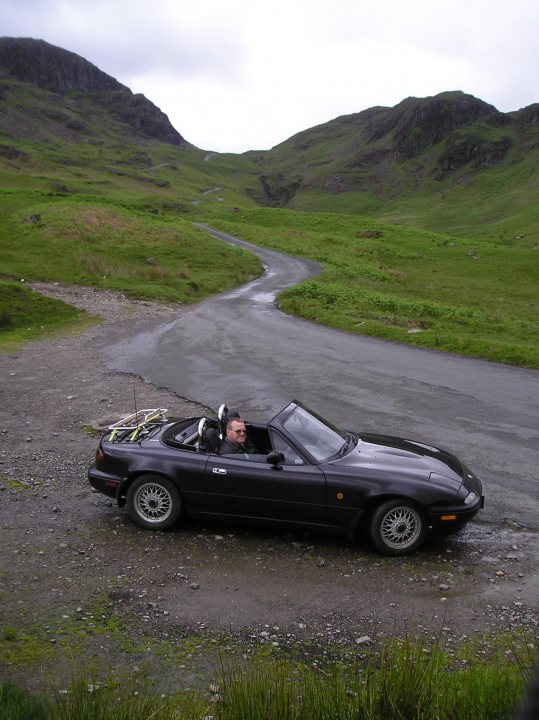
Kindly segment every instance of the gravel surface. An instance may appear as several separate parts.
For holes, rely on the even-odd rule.
[[[440,636],[451,652],[473,639],[475,652],[486,653],[501,640],[510,653],[512,638],[518,634],[532,649],[537,644],[539,623],[538,606],[537,532],[520,525],[517,518],[488,524],[480,519],[455,538],[431,542],[416,556],[396,559],[381,557],[365,546],[317,535],[191,522],[169,533],[140,531],[107,497],[91,493],[86,474],[99,440],[91,431],[133,411],[135,393],[138,408],[161,406],[178,416],[199,414],[202,407],[131,375],[109,372],[99,349],[112,341],[174,320],[184,309],[131,300],[107,291],[39,284],[34,288],[103,317],[103,322],[79,335],[32,343],[13,354],[0,354],[2,375],[0,437],[0,675],[35,685],[54,678],[55,684],[65,683],[74,669],[97,668],[106,674],[145,673],[166,683],[188,685],[208,681],[223,657],[245,659],[261,650],[298,657],[317,665],[331,659],[352,662],[383,637],[409,631],[428,640]]]

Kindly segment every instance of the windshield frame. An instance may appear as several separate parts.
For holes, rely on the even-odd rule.
[[[316,465],[330,461],[341,456],[348,446],[350,438],[349,434],[300,402],[293,400],[290,404],[274,417],[270,424],[280,430],[283,435]]]

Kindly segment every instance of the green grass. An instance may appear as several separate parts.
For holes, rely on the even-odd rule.
[[[4,683],[0,685],[0,714],[3,720],[47,720],[47,712],[45,703],[41,699],[19,687],[11,683]]]
[[[537,155],[535,152],[517,166],[492,168],[488,173],[471,175],[457,184],[449,180],[442,182],[425,182],[419,191],[397,193],[384,197],[370,190],[349,191],[331,195],[319,189],[307,189],[291,201],[291,208],[303,211],[340,213],[345,214],[366,214],[384,222],[431,230],[473,240],[516,241],[520,236],[533,247],[539,247],[539,206],[533,198],[539,193],[539,179],[537,171]]]
[[[379,655],[373,654],[365,666],[354,671],[303,669],[293,671],[288,665],[276,663],[270,666],[253,665],[228,678],[223,687],[224,704],[217,717],[221,720],[237,720],[290,718],[296,720],[363,720],[415,720],[448,719],[500,720],[511,717],[522,696],[527,674],[522,675],[520,667],[499,660],[452,668],[440,646],[429,647],[406,638],[404,641],[392,640],[383,646]]]
[[[352,332],[444,351],[534,368],[539,368],[539,266],[536,248],[526,241],[466,240],[381,222],[361,216],[260,209],[247,210],[223,219],[212,218],[214,225],[246,240],[324,263],[325,269],[320,275],[284,292],[278,300],[282,309],[310,320]]]
[[[9,720],[67,720],[73,718],[80,720],[190,720],[211,717],[215,720],[397,720],[509,720],[520,704],[531,675],[532,659],[529,652],[520,651],[510,660],[505,654],[484,660],[451,660],[437,643],[429,645],[406,638],[386,641],[378,650],[373,649],[357,667],[344,670],[338,667],[324,669],[277,660],[257,660],[234,669],[223,666],[216,683],[197,690],[173,690],[164,693],[146,679],[116,677],[103,681],[93,675],[76,677],[68,688],[44,688],[47,692],[33,694],[9,683],[0,685],[0,716]]]
[[[81,311],[60,301],[45,297],[33,291],[24,284],[0,280],[0,350],[16,350],[22,343],[32,340],[45,338],[60,330],[64,332],[70,330],[74,331],[88,326],[89,318]]]
[[[13,278],[21,277],[28,281],[52,281],[95,286],[122,291],[132,296],[146,299],[190,303],[208,295],[247,281],[261,273],[261,266],[257,259],[243,250],[224,245],[196,228],[189,222],[179,218],[168,219],[141,212],[87,202],[66,199],[58,202],[43,202],[25,206],[11,213],[0,231],[3,239],[1,257],[4,275]],[[34,222],[28,222],[29,217],[40,218]]]

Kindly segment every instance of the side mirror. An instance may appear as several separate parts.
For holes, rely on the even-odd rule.
[[[271,451],[266,457],[267,464],[271,464],[273,469],[278,470],[282,469],[282,465],[285,461],[285,457],[283,453],[278,451]]]

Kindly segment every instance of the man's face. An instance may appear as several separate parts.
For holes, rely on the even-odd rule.
[[[234,444],[239,444],[245,441],[246,437],[246,433],[245,426],[244,422],[240,420],[232,420],[229,425],[227,432],[227,437],[230,442]]]

